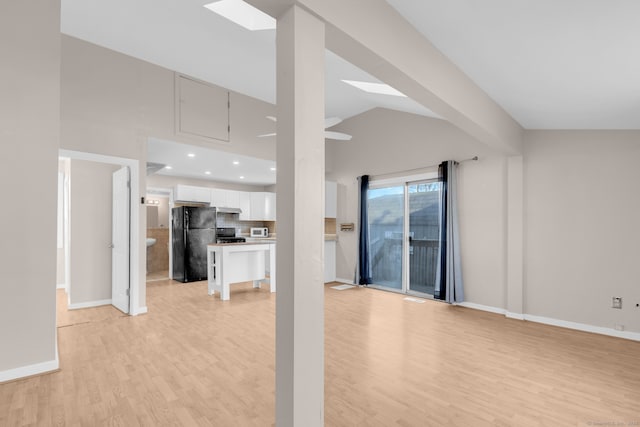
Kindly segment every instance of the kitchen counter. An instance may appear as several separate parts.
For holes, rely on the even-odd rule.
[[[254,242],[271,241],[275,242],[277,240],[276,237],[252,237],[244,236],[247,240],[247,242]],[[335,234],[325,234],[324,236],[324,240],[327,241],[337,241],[338,239],[337,235]]]
[[[271,244],[275,244],[276,240],[275,239],[263,238],[260,242],[254,241],[241,242],[227,243],[216,243],[208,244],[208,246],[235,246],[250,245],[254,245],[257,243]]]
[[[214,295],[218,291],[222,300],[230,300],[230,284],[253,281],[253,288],[260,288],[261,282],[269,280],[270,292],[276,292],[276,273],[275,252],[276,248],[275,241],[271,241],[235,243],[219,243],[207,245],[208,291],[208,295]],[[269,276],[267,279],[267,256],[268,254]]]

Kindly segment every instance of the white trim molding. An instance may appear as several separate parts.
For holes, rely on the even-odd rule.
[[[501,314],[508,318],[527,321],[559,327],[604,335],[631,340],[636,341],[640,341],[640,333],[629,331],[620,331],[610,328],[596,326],[563,320],[534,315],[509,312],[502,308],[487,306],[470,302],[463,302],[455,305],[467,308],[490,312],[497,314]]]
[[[355,284],[353,279],[336,278],[335,281],[335,282],[339,282],[341,283],[354,285]]]
[[[505,312],[505,317],[518,320],[525,320],[525,315],[521,313],[517,313],[506,311]]]
[[[550,318],[539,316],[524,314],[524,320],[539,323],[571,329],[622,338],[636,341],[640,341],[640,333],[629,331],[619,331],[614,329],[585,324]]]
[[[455,305],[468,308],[484,311],[490,312],[492,313],[505,315],[506,314],[506,310],[501,308],[493,307],[474,303],[465,301],[463,302],[453,304]]]
[[[55,359],[47,361],[11,369],[0,371],[0,384],[11,381],[24,378],[48,373],[59,370],[58,330],[54,321],[55,349]]]
[[[128,166],[130,169],[130,198],[131,202],[130,207],[130,289],[129,315],[134,312],[139,313],[141,309],[140,305],[146,303],[143,301],[139,301],[139,289],[147,284],[140,277],[140,273],[145,268],[141,261],[141,256],[142,242],[140,236],[141,203],[139,203],[141,191],[140,184],[140,160],[93,153],[83,152],[71,150],[59,149],[59,156],[80,160],[84,160]],[[67,262],[71,257],[67,256]]]
[[[138,315],[145,314],[149,311],[148,310],[147,306],[142,306],[144,307],[140,307],[136,310],[132,310],[130,311],[130,315],[134,316]]]
[[[68,305],[68,309],[71,310],[88,308],[106,305],[111,305],[112,303],[112,299],[106,299],[104,300],[99,300],[77,303]]]
[[[6,382],[22,378],[46,373],[58,370],[59,368],[59,361],[56,347],[56,359],[48,361],[20,367],[3,371],[0,371],[0,384]]]

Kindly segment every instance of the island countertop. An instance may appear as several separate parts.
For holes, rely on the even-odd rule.
[[[258,242],[216,243],[207,244],[208,294],[213,295],[218,291],[222,300],[230,300],[230,284],[250,281],[254,281],[254,288],[259,288],[261,282],[267,280],[270,285],[270,292],[276,292],[276,241]]]
[[[257,245],[266,244],[274,244],[276,243],[275,239],[271,240],[264,239],[261,241],[244,242],[224,243],[213,243],[206,245],[210,247],[227,246]]]
[[[247,240],[251,240],[246,243],[274,242],[278,239],[275,237],[254,237],[244,236]],[[337,241],[338,239],[337,234],[324,234],[324,240],[327,241]]]

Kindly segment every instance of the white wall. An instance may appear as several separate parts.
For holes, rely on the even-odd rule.
[[[112,261],[112,251],[109,246],[112,241],[112,174],[121,166],[81,160],[71,160],[70,175],[70,276],[69,303],[70,307],[92,303],[110,301],[112,293],[111,273]]]
[[[168,228],[170,224],[170,217],[169,196],[160,196],[151,194],[147,194],[145,199],[147,203],[155,200],[158,203],[153,205],[149,204],[146,205],[147,224],[147,228]]]
[[[357,203],[358,195],[356,177],[363,174],[376,175],[406,171],[412,169],[436,165],[445,160],[463,160],[479,155],[480,161],[462,163],[459,169],[460,213],[461,240],[466,299],[478,304],[504,308],[505,303],[506,233],[505,219],[506,209],[506,159],[443,120],[434,119],[383,109],[375,109],[342,123],[339,129],[355,136],[350,142],[330,142],[326,145],[334,169],[328,176],[338,182],[338,212],[337,223],[350,222],[357,223]],[[339,236],[337,247],[337,277],[344,279],[353,279],[357,253],[357,232],[338,232]]]
[[[11,202],[0,213],[3,226],[0,230],[0,327],[0,381],[58,368],[55,320],[57,183],[60,101],[60,43],[59,28],[60,2],[56,0],[0,1],[0,51],[2,56],[0,70],[0,136],[3,162],[0,175],[3,185],[3,199]]]
[[[614,329],[615,324],[625,325],[625,330],[640,332],[640,308],[635,307],[640,298],[640,131],[527,131],[526,135],[524,163],[525,179],[525,311],[530,314]],[[611,309],[611,299],[615,296],[623,297],[623,310]]]
[[[275,159],[275,142],[257,138],[258,134],[265,133],[263,126],[273,126],[264,116],[275,114],[275,106],[237,93],[230,93],[231,109],[230,113],[231,141],[216,143],[176,134],[174,127],[174,72],[134,58],[67,36],[62,35],[61,100],[61,131],[60,144],[63,149],[138,160],[141,172],[146,170],[146,153],[147,139],[151,136],[183,143],[205,146],[271,160]],[[145,268],[146,264],[146,217],[144,208],[139,219],[139,278],[140,288],[138,299],[140,307],[146,306]],[[145,194],[146,176],[142,173],[139,180],[140,194]]]
[[[334,169],[330,176],[338,181],[338,222],[357,222],[357,195],[356,176],[364,174],[376,175],[436,164],[445,159],[464,159],[478,154],[480,161],[461,163],[459,181],[460,222],[463,270],[466,301],[502,311],[523,307],[525,318],[567,325],[571,322],[578,328],[613,332],[617,324],[632,333],[640,331],[640,287],[636,284],[640,273],[640,198],[640,131],[526,131],[525,150],[523,157],[523,191],[511,191],[524,205],[524,279],[514,276],[507,295],[507,257],[508,157],[493,152],[445,122],[386,110],[373,110],[342,123],[340,130],[355,135],[350,143],[331,142],[329,151]],[[353,279],[356,261],[357,233],[338,232],[337,277],[345,279]],[[623,310],[610,308],[613,296],[623,297]],[[522,240],[514,228],[516,243]],[[516,299],[507,305],[507,296]]]
[[[271,160],[275,160],[275,141],[256,136],[274,128],[273,123],[266,119],[265,115],[275,115],[275,106],[234,92],[230,93],[230,121],[231,131],[230,142],[216,142],[175,133],[174,100],[174,72],[169,70],[72,37],[62,35],[62,117],[63,145],[66,149],[79,151],[83,150],[127,158],[138,158],[146,153],[146,138],[152,136],[161,139],[207,147]],[[86,135],[92,136],[89,140],[81,139]]]

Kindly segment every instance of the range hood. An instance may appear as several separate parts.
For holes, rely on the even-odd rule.
[[[217,213],[239,214],[243,212],[242,211],[240,208],[217,207],[216,208]]]

